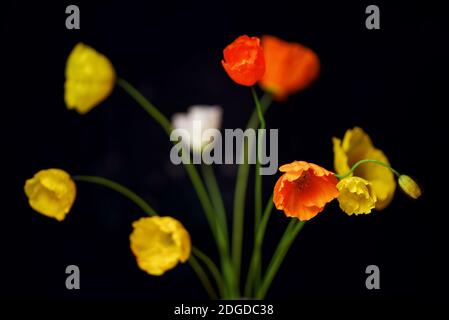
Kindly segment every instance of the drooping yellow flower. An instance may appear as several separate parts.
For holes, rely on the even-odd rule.
[[[74,48],[70,54],[67,61],[65,72],[66,79],[65,84],[65,92],[64,96],[66,105],[68,109],[74,109],[81,114],[85,114],[109,96],[113,89],[116,77],[114,69],[107,57],[99,53],[94,49],[82,43],[78,43]]]
[[[70,210],[74,202],[76,195],[76,185],[68,173],[60,169],[47,169],[40,171],[33,176],[33,178],[27,180],[24,187],[25,194],[28,197],[30,206],[36,211],[46,216],[62,221]]]
[[[349,215],[356,214],[366,214],[370,213],[375,206],[377,200],[375,195],[371,187],[371,183],[359,177],[349,177],[345,178],[338,182],[337,187],[339,191],[338,199],[340,207],[343,211]]]
[[[155,216],[142,218],[133,223],[133,231],[130,236],[131,249],[136,258],[139,268],[147,272],[148,274],[158,276],[175,267],[179,262],[185,262],[189,258],[191,249],[191,240],[188,232],[179,221],[171,217],[164,217]]]
[[[359,127],[354,127],[356,128],[347,130],[342,141],[337,138],[333,138],[334,160],[334,166],[337,173],[341,175],[347,173],[352,166],[361,159],[373,159],[389,164],[388,160],[384,153],[379,149],[375,148],[369,136]],[[384,209],[392,200],[396,187],[394,175],[390,169],[373,163],[366,163],[361,165],[354,171],[353,175],[363,178],[369,182],[373,192],[377,199],[375,209],[380,210]]]
[[[407,175],[400,175],[398,181],[401,188],[407,195],[414,199],[416,199],[420,197],[422,192],[419,186],[412,178]]]

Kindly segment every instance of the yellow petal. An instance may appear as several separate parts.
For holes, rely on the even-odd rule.
[[[355,127],[355,128],[347,130],[343,138],[342,147],[348,158],[348,160],[351,164],[355,163],[360,160],[365,159],[366,153],[370,150],[374,149],[374,147],[369,136],[359,127]]]
[[[376,202],[376,196],[373,191],[369,182],[359,177],[350,177],[342,179],[337,185],[337,188],[339,191],[338,201],[341,209],[349,215],[356,214],[366,214],[370,213],[375,206]]]
[[[354,173],[354,174],[363,178],[369,181],[377,198],[376,209],[381,210],[385,208],[389,205],[393,198],[396,187],[396,181],[393,172],[389,169],[383,166],[377,165],[373,163],[365,163],[357,168]],[[389,163],[388,159],[381,150],[373,148],[366,153],[366,158],[381,161],[387,163]]]
[[[27,180],[25,184],[24,190],[29,200],[30,206],[36,211],[46,216],[54,218],[61,222],[70,210],[76,197],[76,186],[68,173],[59,169],[48,169],[46,170],[42,170],[35,174],[33,178]]]
[[[180,262],[185,262],[190,257],[191,245],[190,237],[187,231],[179,221],[170,217],[163,217],[155,216],[151,217],[142,218],[133,223],[133,231],[130,236],[131,245],[131,249],[136,258],[139,268],[147,272],[148,274],[158,276],[175,267]]]
[[[74,48],[70,54],[67,61],[65,73],[66,78],[65,85],[65,92],[64,96],[66,105],[68,109],[75,109],[81,114],[85,114],[109,96],[113,89],[116,77],[114,69],[109,59],[92,48],[79,42]]]
[[[348,163],[348,158],[342,146],[341,140],[335,137],[331,140],[333,140],[334,162],[334,166],[336,173],[342,175],[349,171],[350,169]]]
[[[360,127],[354,127],[356,128],[347,130],[342,141],[333,137],[334,153],[334,164],[336,172],[341,175],[347,173],[352,166],[357,162],[364,159],[373,159],[389,164],[388,159],[382,151],[374,146],[369,136]],[[388,206],[392,199],[396,188],[396,182],[393,173],[388,168],[372,163],[364,163],[354,171],[353,175],[360,177],[370,182],[370,185],[377,199],[376,206],[376,210],[381,210]]]

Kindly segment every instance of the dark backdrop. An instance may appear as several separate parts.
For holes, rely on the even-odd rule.
[[[321,59],[322,71],[318,80],[309,90],[291,97],[287,103],[273,105],[266,116],[269,128],[280,128],[279,160],[281,164],[302,159],[333,168],[332,136],[342,137],[346,129],[357,125],[363,127],[396,167],[418,179],[425,191],[420,201],[410,201],[399,191],[388,209],[365,216],[347,217],[335,202],[307,225],[287,256],[268,296],[276,298],[335,297],[440,297],[444,279],[442,261],[447,252],[443,239],[444,230],[443,217],[446,213],[444,181],[447,177],[444,158],[446,146],[447,128],[441,91],[447,78],[446,17],[442,9],[428,2],[380,3],[381,30],[370,31],[365,28],[365,8],[372,2],[303,1],[233,4],[226,1],[168,3],[144,1],[77,2],[81,12],[81,30],[65,30],[65,7],[70,3],[50,4],[23,1],[1,4],[1,57],[2,177],[0,295],[6,297],[27,298],[206,298],[205,293],[188,265],[179,266],[162,277],[151,277],[138,269],[129,247],[130,224],[144,214],[124,198],[102,187],[80,184],[75,205],[65,221],[60,223],[31,211],[23,191],[24,181],[42,168],[59,167],[73,174],[90,174],[108,177],[128,186],[143,196],[163,215],[176,216],[187,227],[195,244],[214,257],[215,248],[196,196],[182,168],[173,166],[169,159],[170,143],[158,125],[118,87],[104,103],[85,116],[66,110],[63,99],[64,68],[67,56],[77,42],[82,41],[108,56],[120,76],[131,82],[168,116],[195,104],[220,104],[224,109],[224,128],[244,128],[253,107],[249,90],[230,81],[220,65],[223,48],[240,34],[258,35],[272,34],[288,40],[300,42],[314,49]],[[216,171],[227,206],[231,210],[236,167],[220,165]],[[282,213],[275,212],[269,226],[266,250],[270,253],[287,222]],[[81,268],[81,291],[65,290],[65,266],[75,264]],[[381,271],[381,291],[365,290],[365,266],[377,264]],[[252,187],[247,196],[247,230],[252,230]],[[277,176],[264,176],[264,195],[268,198]],[[251,233],[247,232],[248,238],[244,245],[245,257],[249,256]]]

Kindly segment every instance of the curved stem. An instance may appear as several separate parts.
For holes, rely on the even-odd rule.
[[[254,87],[251,87],[251,90],[254,102],[255,102],[257,112],[261,128],[265,128],[266,126],[265,120],[263,115],[264,111],[258,98],[256,91]]]
[[[115,191],[121,194],[133,202],[144,211],[147,215],[152,216],[157,215],[156,211],[144,200],[139,196],[135,193],[129,189],[111,180],[102,177],[94,176],[82,175],[72,176],[72,180],[76,181],[92,183],[106,187]]]
[[[196,191],[201,204],[205,213],[205,215],[213,234],[217,243],[217,245],[222,256],[226,254],[227,249],[227,241],[222,229],[218,228],[218,222],[214,213],[214,210],[206,190],[198,172],[192,163],[185,163],[184,166]]]
[[[257,270],[261,270],[262,258],[262,247],[266,229],[267,224],[269,220],[273,207],[273,195],[271,195],[266,206],[260,223],[257,228],[254,246],[249,269],[246,283],[245,288],[245,296],[249,298],[252,294],[252,290],[257,291],[260,284],[260,279],[256,278],[257,274]]]
[[[136,89],[129,83],[126,80],[119,78],[116,83],[121,87],[142,107],[147,111],[149,115],[157,121],[169,136],[172,131],[172,127],[168,119],[150,102]],[[189,162],[191,161],[183,161],[185,168],[198,196],[212,230],[215,231],[214,215],[212,205],[199,175],[194,165]],[[183,157],[188,157],[190,156],[182,152]]]
[[[191,255],[188,261],[192,268],[195,272],[202,283],[208,294],[211,299],[217,299],[218,297],[216,292],[211,283],[209,279],[204,271],[201,266],[193,255]]]
[[[252,145],[255,142],[249,139],[243,141],[241,154],[243,158],[242,164],[238,166],[236,185],[234,193],[233,214],[232,251],[232,259],[238,286],[239,286],[240,279],[241,257],[243,233],[244,219],[245,199],[249,172],[248,149],[251,149]],[[258,110],[254,110],[247,125],[246,129],[254,129],[259,125]],[[260,102],[263,114],[267,110],[271,103],[273,97],[269,94],[265,94]]]
[[[256,108],[260,124],[260,128],[263,131],[258,132],[257,137],[256,159],[255,174],[255,187],[254,191],[255,211],[254,236],[256,238],[257,231],[262,214],[262,178],[260,172],[260,161],[261,153],[263,149],[262,143],[264,139],[264,131],[266,127],[266,123],[264,117],[262,108],[258,97],[255,88],[251,86],[251,91]],[[255,264],[254,277],[257,287],[259,283],[261,275],[261,267],[260,263]],[[253,241],[256,242],[256,239]]]
[[[206,185],[209,191],[213,206],[215,211],[219,218],[220,222],[219,227],[223,227],[223,232],[227,240],[228,238],[228,231],[226,213],[225,208],[219,187],[213,170],[212,166],[204,164],[200,166],[201,168]],[[226,241],[228,244],[228,240]]]
[[[383,166],[391,170],[395,175],[399,177],[400,175],[400,173],[393,168],[387,163],[378,160],[372,159],[364,159],[355,163],[350,170],[346,173],[342,175],[340,175],[336,174],[335,176],[340,180],[345,178],[351,175],[357,168],[359,166],[362,164],[367,163],[375,163],[375,164]]]
[[[170,122],[151,102],[147,99],[136,89],[129,83],[125,79],[117,78],[117,84],[125,90],[136,102],[143,107],[145,111],[147,111],[150,115],[152,117],[160,124],[169,136],[170,136],[172,129]]]
[[[182,161],[189,177],[193,185],[202,206],[216,242],[220,255],[223,272],[229,276],[227,277],[233,277],[228,273],[232,272],[232,268],[230,271],[230,264],[228,248],[228,242],[222,228],[217,228],[217,222],[211,202],[203,183],[194,165],[189,162],[191,161]],[[116,83],[121,87],[153,118],[160,124],[166,133],[170,136],[172,130],[172,126],[167,118],[136,89],[129,83],[125,80],[119,78]],[[190,156],[183,152],[182,155],[184,158]]]
[[[221,264],[224,276],[228,285],[227,291],[229,290],[230,297],[237,298],[239,295],[233,270],[229,257],[229,243],[227,223],[226,212],[217,181],[216,180],[215,175],[211,166],[203,164],[201,167],[204,179],[207,187],[209,191],[213,206],[217,217],[216,222],[216,229],[219,234],[220,240],[221,238],[220,246],[224,246],[222,249],[224,257]]]
[[[240,279],[241,257],[243,241],[244,214],[245,200],[249,170],[247,146],[252,144],[252,142],[244,140],[243,143],[243,150],[242,154],[244,161],[238,168],[236,185],[234,193],[233,221],[232,240],[232,258],[234,269],[234,273],[236,276],[238,287],[239,285]]]
[[[289,224],[274,254],[263,279],[262,284],[256,294],[256,299],[264,299],[265,296],[274,278],[286,255],[290,247],[298,234],[302,229],[305,223],[304,221],[298,221],[293,217],[292,220]]]
[[[82,175],[72,176],[73,181],[85,182],[95,184],[106,187],[119,193],[134,203],[144,211],[148,216],[157,216],[157,212],[144,200],[134,192],[120,184],[106,178],[95,176]],[[217,296],[207,276],[204,271],[193,256],[190,256],[188,261],[200,279],[206,290],[211,298],[216,299]],[[209,268],[216,268],[212,261],[203,253],[195,247],[191,247],[194,254],[201,255],[201,258]],[[212,270],[211,271],[211,272],[215,278],[216,276]],[[217,279],[217,285],[220,285]]]
[[[206,218],[211,229],[217,245],[220,256],[221,267],[224,275],[227,281],[228,286],[235,292],[235,282],[232,268],[230,264],[228,239],[224,228],[220,226],[220,222],[217,218],[205,187],[194,165],[190,163],[184,163],[184,166],[196,191],[205,213]]]
[[[197,248],[196,247],[192,247],[192,253],[206,265],[214,278],[217,284],[218,290],[219,288],[220,295],[223,299],[227,297],[224,284],[223,279],[220,273],[220,272],[214,262],[204,253]]]

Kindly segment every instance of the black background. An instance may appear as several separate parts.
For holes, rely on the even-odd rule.
[[[322,70],[318,81],[308,90],[293,96],[285,103],[274,103],[266,116],[268,128],[280,128],[279,164],[301,159],[332,168],[333,158],[331,136],[342,137],[346,129],[357,125],[363,127],[396,168],[417,178],[425,193],[419,201],[411,201],[398,191],[393,202],[386,210],[365,216],[349,217],[342,213],[335,202],[308,224],[293,246],[272,286],[268,298],[291,299],[314,297],[441,297],[445,277],[442,262],[447,252],[443,238],[444,230],[443,217],[447,214],[444,181],[447,177],[444,158],[447,133],[442,90],[447,77],[447,17],[442,9],[429,2],[380,3],[381,30],[366,30],[365,9],[371,2],[310,1],[235,3],[222,1],[165,3],[122,1],[77,2],[81,12],[81,30],[66,30],[65,25],[67,2],[50,4],[21,1],[1,4],[1,40],[2,198],[0,225],[0,296],[20,298],[68,298],[163,299],[206,298],[204,291],[188,265],[179,266],[162,277],[151,277],[138,269],[129,247],[130,224],[144,214],[121,196],[100,187],[80,183],[75,205],[65,221],[60,223],[32,211],[23,192],[23,183],[41,168],[60,167],[71,173],[105,176],[128,186],[147,199],[160,214],[178,217],[189,231],[194,244],[215,257],[215,247],[196,195],[182,168],[171,164],[169,158],[170,142],[157,124],[119,88],[103,103],[84,116],[65,109],[63,98],[65,60],[73,46],[80,41],[92,46],[110,58],[119,75],[133,84],[168,116],[195,104],[220,104],[224,109],[224,128],[244,128],[253,108],[249,89],[232,83],[220,65],[223,48],[241,34],[257,35],[272,34],[287,40],[300,42],[314,49],[321,59]],[[231,213],[236,166],[220,165],[215,168],[227,207]],[[265,249],[270,254],[287,222],[282,212],[275,212],[269,226]],[[381,272],[381,291],[368,291],[365,287],[365,267],[370,264],[379,265]],[[65,266],[77,264],[81,271],[81,290],[71,292],[65,288]],[[249,256],[252,225],[252,174],[247,199],[247,238],[244,245],[245,258]],[[268,197],[279,175],[264,177],[264,198]]]

